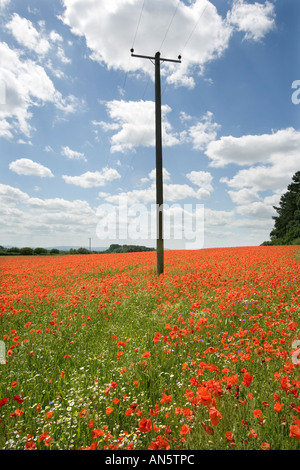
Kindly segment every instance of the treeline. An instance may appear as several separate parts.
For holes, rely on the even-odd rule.
[[[64,255],[87,254],[98,254],[117,253],[138,252],[151,251],[155,251],[155,249],[144,246],[112,244],[107,250],[101,251],[96,251],[81,247],[77,249],[71,248],[68,250],[60,250],[56,248],[50,249],[39,247],[35,248],[27,247],[18,248],[20,247],[11,247],[7,248],[0,245],[0,256],[32,256],[36,255],[40,256],[53,255]]]
[[[292,176],[292,181],[287,188],[287,192],[282,195],[278,207],[273,206],[278,215],[273,217],[274,223],[274,227],[270,233],[270,241],[263,242],[262,245],[300,245],[300,171],[298,171]]]

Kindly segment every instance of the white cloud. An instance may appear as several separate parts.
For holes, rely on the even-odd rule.
[[[241,215],[246,216],[256,217],[260,219],[266,219],[271,220],[272,216],[276,215],[276,213],[272,206],[272,205],[264,203],[265,202],[259,201],[261,202],[254,202],[250,204],[245,205],[241,205],[237,207],[236,212]]]
[[[56,242],[59,245],[67,245],[78,244],[78,240],[82,240],[87,244],[87,235],[94,232],[98,221],[95,210],[86,201],[78,200],[69,201],[61,198],[49,199],[32,198],[27,194],[17,188],[7,185],[0,184],[0,214],[2,225],[2,237],[8,239],[9,243],[18,246],[41,246],[41,238],[43,241],[43,246],[52,245]]]
[[[44,35],[43,31],[38,31],[33,25],[31,21],[25,18],[21,18],[17,13],[14,13],[10,22],[6,26],[8,30],[12,33],[14,37],[20,45],[24,46],[38,54],[45,55],[49,50],[51,46],[48,40]]]
[[[24,192],[17,188],[15,188],[9,185],[0,184],[0,201],[4,206],[9,205],[15,206],[17,204],[25,202],[29,200],[29,196]]]
[[[38,106],[42,106],[46,103],[51,103],[65,114],[75,112],[81,104],[77,98],[72,95],[64,97],[60,92],[56,90],[53,83],[42,66],[29,59],[25,59],[20,50],[12,50],[5,42],[0,43],[0,55],[1,59],[0,68],[0,78],[5,87],[5,104],[1,105],[0,109],[1,135],[7,138],[12,138],[15,132],[20,132],[29,137],[33,129],[30,123],[32,116],[32,108]]]
[[[155,103],[151,101],[142,101],[136,102],[134,101],[114,100],[106,103],[106,108],[112,123],[100,122],[92,122],[96,125],[100,125],[104,131],[117,131],[111,138],[111,152],[125,152],[133,149],[138,146],[143,146],[147,147],[155,145]],[[164,146],[172,146],[180,143],[180,139],[173,131],[172,127],[167,118],[167,114],[171,113],[171,108],[167,105],[162,105],[162,137]]]
[[[9,5],[11,0],[0,0],[0,13],[2,9],[3,10],[5,10],[3,9]]]
[[[57,31],[52,30],[49,35],[50,40],[55,43],[58,42],[63,42],[63,39],[61,35],[56,32]]]
[[[62,148],[61,154],[71,160],[82,160],[86,162],[87,162],[87,160],[84,154],[80,152],[72,150],[67,146],[63,147]]]
[[[266,34],[275,27],[275,11],[274,4],[266,0],[265,4],[256,2],[252,4],[243,2],[245,0],[235,0],[232,9],[227,16],[228,21],[237,28],[237,30],[245,33],[245,39],[257,41],[262,39]]]
[[[295,155],[299,155],[300,141],[300,132],[293,128],[281,129],[271,134],[255,135],[246,135],[241,137],[225,136],[218,140],[213,141],[208,144],[205,154],[209,157],[211,161],[210,166],[218,168],[223,167],[228,164],[233,163],[240,166],[249,166],[258,163],[271,163],[279,159],[287,160]]]
[[[220,182],[226,183],[231,188],[241,189],[246,187],[251,188],[255,191],[265,191],[269,190],[281,192],[285,189],[290,182],[293,175],[299,169],[299,155],[292,158],[290,162],[286,162],[285,160],[278,160],[273,166],[259,166],[244,170],[241,170],[230,179],[226,177],[221,178]],[[286,163],[291,164],[287,167]]]
[[[57,50],[57,56],[61,62],[63,62],[65,64],[70,64],[72,62],[70,58],[66,57],[65,53],[62,47],[59,46]]]
[[[218,14],[217,9],[208,0],[196,0],[189,5],[177,0],[151,0],[151,3],[146,1],[134,46],[137,53],[153,56],[164,41],[161,51],[162,57],[177,58],[178,54],[183,53],[183,60],[181,64],[164,63],[162,69],[162,75],[166,70],[168,83],[190,87],[194,86],[193,71],[195,67],[198,72],[203,70],[203,66],[208,62],[220,56],[227,47],[232,31],[232,26]],[[122,2],[101,0],[96,1],[92,0],[63,0],[65,10],[61,18],[63,22],[69,26],[75,35],[84,36],[92,59],[106,65],[108,69],[117,69],[134,72],[139,71],[147,72],[153,79],[153,65],[148,61],[135,58],[130,59],[130,53],[141,10],[142,0],[123,0]],[[178,5],[178,9],[165,39],[166,25],[170,24],[170,12],[175,10]],[[188,47],[184,48],[188,41]]]
[[[165,175],[164,179],[165,181],[163,189],[164,204],[179,201],[186,199],[204,200],[210,198],[210,192],[204,188],[200,188],[196,190],[187,184],[176,184],[168,183],[170,177],[169,173],[165,171]],[[126,201],[127,205],[156,203],[156,183],[153,181],[146,189],[135,189],[131,191],[123,192],[113,195],[105,193],[99,193],[99,197],[103,198],[108,202],[114,204],[118,204],[122,201]],[[155,169],[149,175],[149,179],[145,179],[145,182],[150,180],[155,180]]]
[[[105,168],[101,171],[91,172],[89,171],[79,176],[73,176],[63,175],[62,177],[67,184],[73,184],[80,187],[84,188],[88,188],[105,186],[107,183],[112,181],[121,177],[119,173],[115,169],[111,168]]]
[[[24,158],[13,161],[13,162],[10,163],[9,168],[12,172],[13,171],[19,175],[30,175],[42,177],[52,177],[54,176],[51,171],[51,170],[44,166],[39,163],[35,162],[30,159]]]
[[[208,111],[199,121],[196,125],[191,126],[188,131],[188,138],[192,141],[194,149],[199,150],[204,150],[211,141],[214,141],[217,135],[217,132],[220,127],[217,123],[213,122],[213,113]]]
[[[205,222],[205,226],[218,226],[231,225],[234,219],[234,217],[235,211],[229,211],[215,210],[207,208],[206,207],[204,212]]]
[[[171,180],[171,176],[169,172],[168,172],[164,167],[162,172],[163,174],[163,181],[166,182],[170,181]],[[149,179],[154,181],[155,179],[156,181],[156,169],[153,169],[149,174]]]
[[[213,187],[211,183],[212,183],[213,177],[209,172],[199,171],[193,171],[189,173],[186,176],[192,183],[209,192],[209,193],[213,191]]]
[[[11,133],[12,128],[11,124],[9,124],[6,120],[2,119],[1,121],[0,119],[0,137],[2,137],[7,139],[11,139],[13,136],[12,131]]]
[[[260,200],[260,198],[257,192],[251,189],[245,188],[238,191],[230,191],[229,189],[228,193],[231,199],[235,204],[240,205],[248,204]]]

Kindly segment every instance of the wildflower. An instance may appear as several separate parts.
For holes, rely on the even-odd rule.
[[[180,432],[181,435],[184,436],[185,436],[191,432],[191,428],[186,424],[184,424],[181,429]]]
[[[164,392],[162,395],[162,399],[160,401],[161,404],[167,403],[171,403],[172,399],[172,395],[166,395]]]
[[[211,424],[215,426],[217,426],[219,422],[219,419],[222,419],[223,416],[221,414],[215,407],[211,407],[209,412],[210,416]]]
[[[244,376],[244,378],[242,382],[242,383],[245,387],[249,387],[249,386],[253,379],[253,376],[248,373],[247,372]]]
[[[212,397],[205,387],[199,387],[197,391],[197,398],[200,404],[207,406],[211,406],[210,405],[212,401]]]
[[[13,399],[14,400],[18,403],[20,404],[24,402],[24,401],[21,397],[17,396],[14,396]]]
[[[150,432],[152,428],[152,425],[151,418],[147,419],[146,418],[142,418],[139,423],[139,428],[140,432]]]
[[[111,407],[107,407],[106,412],[107,415],[110,415],[113,411],[114,409]]]
[[[264,450],[268,450],[270,449],[270,445],[268,443],[264,442],[261,444],[261,449]]]
[[[79,417],[82,418],[87,416],[88,414],[88,410],[84,408],[80,411],[79,412]]]
[[[278,413],[279,412],[282,410],[283,406],[283,404],[278,402],[274,405],[274,411]]]
[[[142,356],[144,358],[149,358],[151,355],[150,351],[147,351],[143,353]]]
[[[97,438],[105,435],[105,432],[101,429],[94,429],[91,431],[91,435],[93,439],[97,439]]]
[[[36,450],[36,444],[33,442],[26,442],[25,445],[25,450]]]
[[[254,412],[254,417],[257,418],[261,418],[262,416],[262,411],[259,409],[255,409]]]
[[[235,444],[235,440],[233,439],[233,435],[231,431],[227,431],[225,434],[225,435],[227,442],[230,442],[231,444]]]
[[[214,433],[214,432],[213,428],[212,428],[204,423],[205,422],[201,422],[201,424],[203,427],[206,433],[206,434],[211,435],[215,434]]]
[[[157,332],[154,337],[153,340],[155,344],[159,341],[161,337],[161,333],[159,332]]]

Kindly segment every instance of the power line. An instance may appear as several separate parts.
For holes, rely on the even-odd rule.
[[[142,16],[143,13],[146,0],[144,0],[143,3],[140,13],[140,14],[136,30],[133,41],[132,48],[134,48],[135,42],[139,28]]]
[[[182,48],[182,53],[183,53],[186,47],[194,33],[204,13],[208,5],[208,3],[207,3],[204,8],[197,21],[186,42],[184,45],[183,50]]]
[[[143,3],[141,8],[139,17],[133,40],[132,48],[134,48],[134,46],[139,28],[140,26],[141,20],[145,5],[146,1],[147,0],[143,0]],[[123,85],[121,89],[123,94],[125,93],[125,88],[128,76],[129,70],[129,63],[131,62],[128,62],[128,65],[127,70],[125,74]]]
[[[168,27],[165,34],[162,42],[160,46],[159,50],[161,50],[167,36],[172,24],[179,7],[180,3],[181,3],[180,0],[178,0],[178,3],[176,8],[174,12]]]

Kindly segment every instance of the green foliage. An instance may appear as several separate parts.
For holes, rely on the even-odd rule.
[[[24,247],[20,249],[20,254],[22,255],[29,256],[27,255],[32,255],[34,254],[34,250],[32,248],[28,247]]]
[[[261,245],[285,245],[298,244],[300,239],[300,171],[297,171],[292,178],[292,182],[287,186],[287,192],[282,195],[278,207],[273,206],[278,215],[273,217],[274,221],[274,227],[270,233],[271,242],[265,242]]]
[[[43,255],[48,254],[48,250],[44,248],[38,247],[34,249],[34,254],[39,255]]]
[[[24,255],[28,256],[37,255],[76,255],[81,254],[88,255],[86,254],[117,253],[139,252],[154,251],[156,250],[145,246],[127,245],[111,244],[107,250],[99,252],[95,251],[91,251],[86,248],[82,247],[77,249],[71,248],[67,251],[63,251],[56,248],[49,250],[45,248],[39,247],[35,248],[27,247],[20,248],[16,247],[4,248],[6,247],[0,245],[0,256]]]
[[[155,251],[155,250],[156,249],[143,246],[129,245],[123,245],[115,244],[111,244],[110,247],[103,253],[119,253],[136,252]]]

